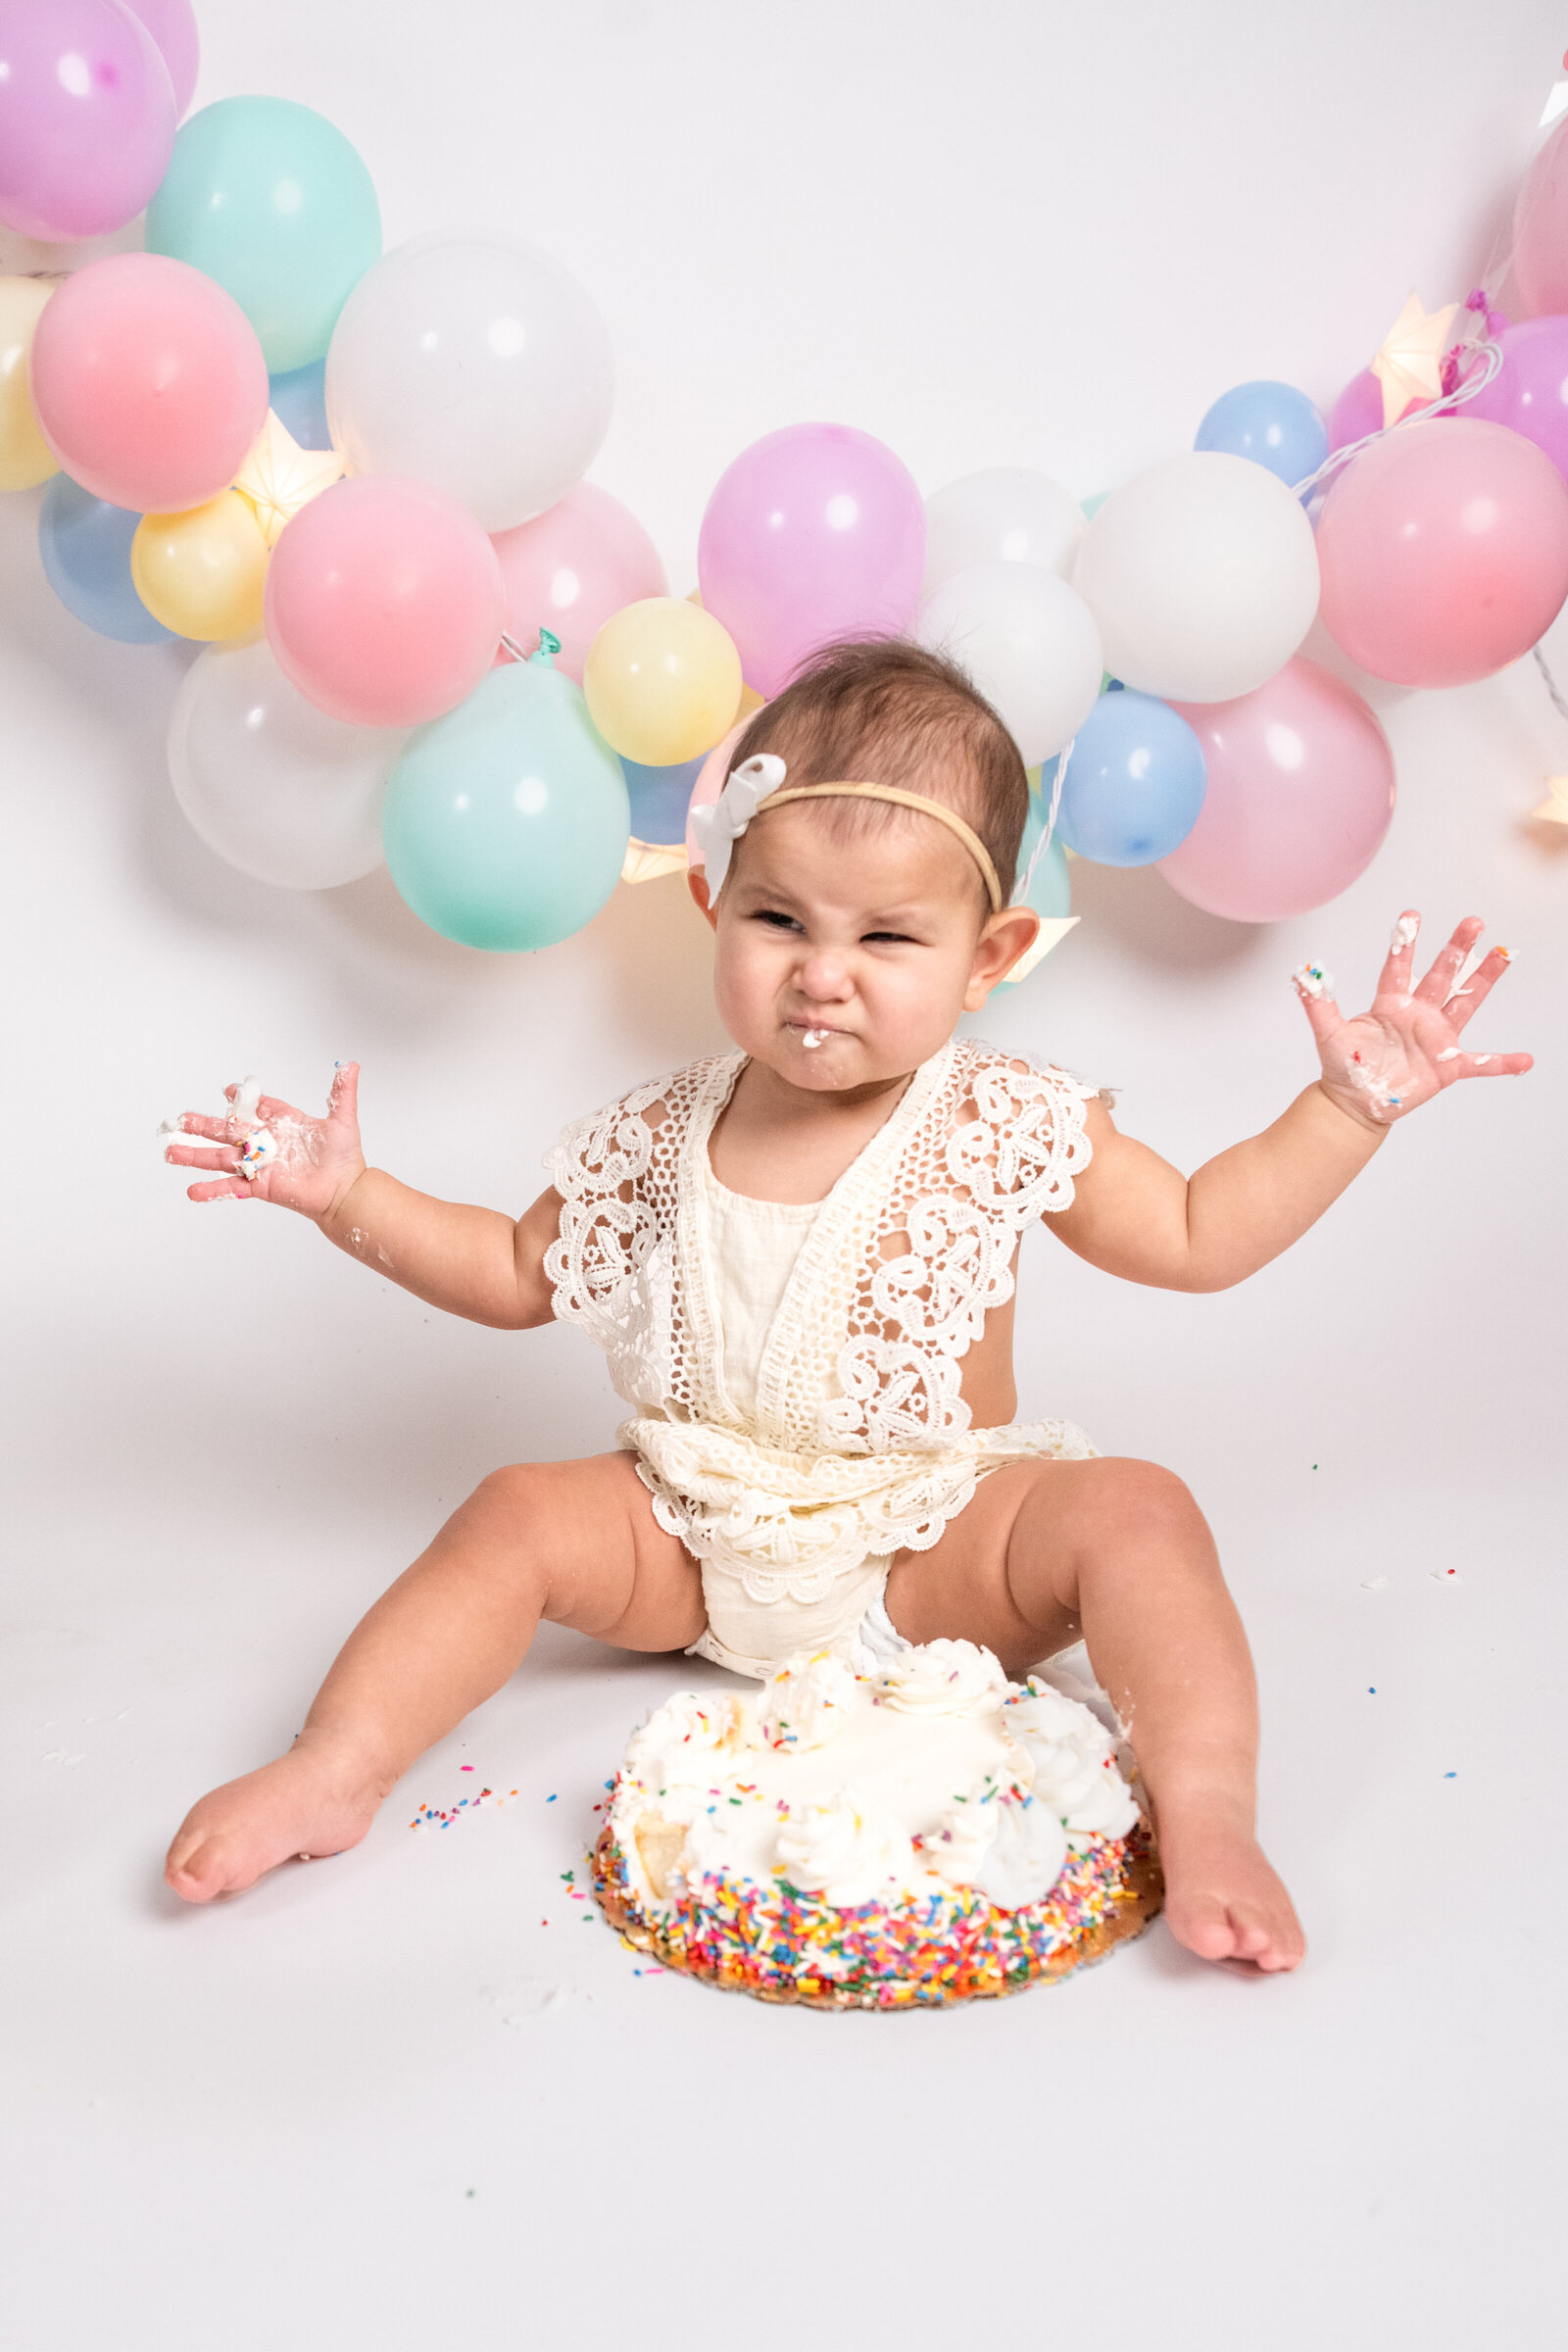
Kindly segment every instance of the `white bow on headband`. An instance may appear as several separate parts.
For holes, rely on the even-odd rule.
[[[773,754],[757,755],[731,772],[716,803],[690,809],[690,826],[702,855],[710,905],[715,904],[726,877],[735,842],[746,832],[761,801],[784,784],[787,762]]]

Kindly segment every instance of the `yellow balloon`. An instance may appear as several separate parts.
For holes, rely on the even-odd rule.
[[[131,541],[131,577],[140,600],[164,626],[189,639],[226,642],[254,635],[262,626],[268,547],[253,505],[237,491],[227,489],[211,502],[182,513],[144,515]]]
[[[53,290],[52,280],[24,277],[0,277],[0,490],[21,490],[40,484],[59,470],[58,463],[41,432],[30,399],[28,362],[31,342],[38,318]]]
[[[593,720],[603,738],[621,756],[648,766],[670,766],[690,760],[709,751],[731,728],[743,690],[739,657],[729,634],[713,617],[687,600],[652,598],[624,607],[603,625],[588,651],[583,673],[583,689]]]

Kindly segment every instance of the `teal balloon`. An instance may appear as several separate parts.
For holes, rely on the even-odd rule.
[[[195,113],[178,130],[169,171],[146,211],[146,249],[183,261],[212,277],[234,297],[259,334],[270,373],[292,371],[322,358],[348,293],[382,251],[379,208],[369,173],[354,147],[328,120],[296,101],[267,97],[235,97],[219,101]]]
[[[579,931],[608,900],[619,878],[630,834],[629,802],[621,762],[594,728],[581,691],[544,654],[492,670],[460,708],[416,732],[388,782],[382,815],[383,847],[394,883],[414,912],[432,929],[465,946],[495,952],[536,951]]]

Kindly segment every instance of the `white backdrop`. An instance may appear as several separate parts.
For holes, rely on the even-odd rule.
[[[564,1119],[722,1041],[709,1002],[707,937],[673,879],[618,894],[585,935],[537,957],[484,959],[422,931],[384,879],[294,898],[227,870],[188,832],[167,786],[162,735],[186,652],[114,647],[65,615],[41,581],[32,494],[0,507],[0,701],[5,740],[10,1690],[4,1726],[16,1858],[0,1889],[14,1942],[4,2103],[22,2131],[7,2222],[22,2221],[40,2346],[211,2342],[346,2344],[514,2343],[519,2326],[595,2342],[684,2342],[706,2295],[763,2292],[754,2341],[797,2341],[776,2282],[818,2278],[817,2338],[932,2342],[985,2292],[1035,2293],[1072,2325],[1164,2307],[1162,2341],[1206,2344],[1217,2310],[1270,2305],[1266,2345],[1373,2344],[1395,2326],[1443,2346],[1528,2312],[1540,2180],[1542,1695],[1556,1687],[1567,857],[1527,820],[1568,740],[1531,665],[1461,693],[1377,696],[1399,765],[1399,812],[1371,872],[1319,915],[1256,931],[1199,915],[1154,876],[1075,868],[1079,930],[976,1026],[1121,1085],[1123,1123],[1187,1167],[1270,1118],[1315,1066],[1286,975],[1307,954],[1366,990],[1398,908],[1483,913],[1520,956],[1474,1042],[1537,1052],[1531,1080],[1453,1094],[1396,1134],[1356,1192],[1284,1261],[1233,1295],[1189,1300],[1117,1288],[1039,1238],[1025,1256],[1020,1402],[1180,1470],[1214,1519],[1257,1646],[1268,1716],[1264,1829],[1301,1902],[1314,1953],[1291,1986],[1246,1987],[1187,1966],[1160,1932],[1071,1992],[919,2027],[812,2022],[638,1981],[608,1936],[561,1959],[557,1896],[628,1726],[675,1675],[555,1638],[466,1738],[524,1798],[439,1840],[410,1838],[404,1816],[457,1788],[457,1740],[419,1769],[361,1852],[198,1920],[163,1901],[156,1857],[189,1797],[284,1743],[346,1625],[491,1465],[605,1446],[617,1415],[598,1360],[568,1333],[502,1336],[444,1322],[262,1207],[190,1209],[151,1141],[157,1120],[249,1070],[307,1102],[355,1055],[370,1156],[432,1191],[514,1208],[539,1189],[538,1154]],[[743,444],[785,421],[832,416],[884,436],[928,489],[983,465],[1037,465],[1086,495],[1181,447],[1226,386],[1278,374],[1329,405],[1415,287],[1430,307],[1464,295],[1495,248],[1558,57],[1560,13],[1539,0],[1167,6],[798,0],[787,12],[706,0],[204,1],[201,102],[248,90],[307,100],[343,126],[376,177],[389,243],[434,225],[507,224],[558,252],[604,307],[621,370],[616,419],[592,474],[646,521],[683,594],[707,490]]]

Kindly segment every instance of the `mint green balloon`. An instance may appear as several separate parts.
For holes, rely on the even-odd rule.
[[[495,952],[535,951],[577,932],[609,899],[619,877],[630,834],[629,799],[620,761],[593,726],[582,692],[542,654],[491,671],[460,708],[416,732],[388,782],[382,820],[384,853],[394,883],[415,913],[432,929],[465,946]]]
[[[347,295],[382,250],[379,208],[369,173],[354,147],[327,119],[296,101],[268,97],[233,97],[211,104],[191,117],[176,133],[170,169],[146,211],[146,250],[186,262],[213,278],[232,295],[257,330],[270,373],[286,372],[322,359]]]

